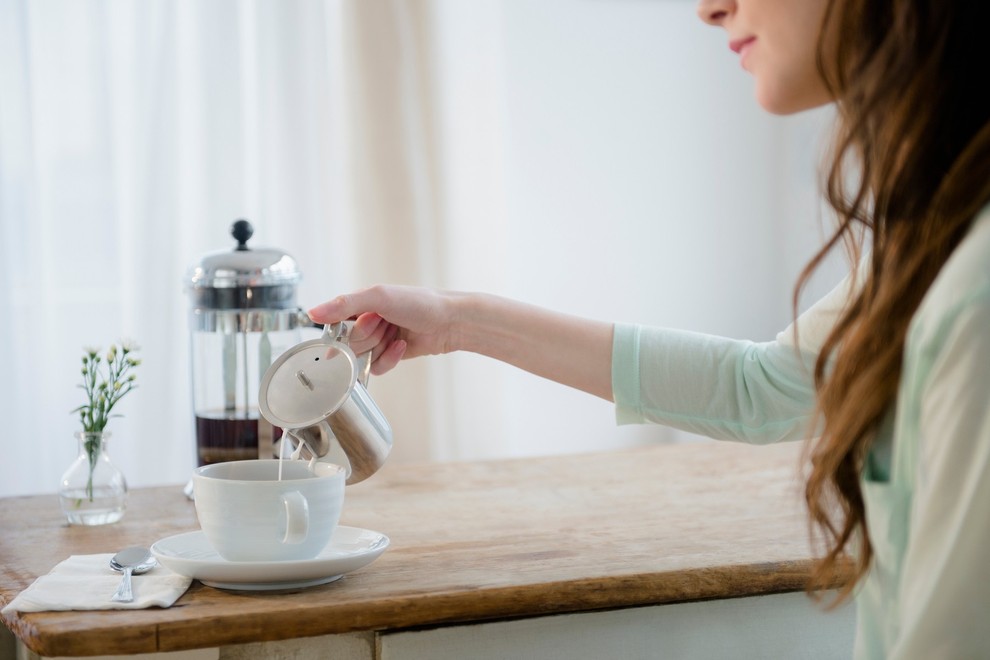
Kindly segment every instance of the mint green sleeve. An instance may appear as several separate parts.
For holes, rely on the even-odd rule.
[[[848,296],[850,281],[848,276],[839,286],[801,316],[796,322],[797,338],[794,324],[781,332],[773,341],[758,343],[678,330],[626,324],[615,324],[613,339],[612,383],[618,424],[656,423],[715,438],[761,444],[806,438],[814,434],[815,407],[814,366],[820,347]]]

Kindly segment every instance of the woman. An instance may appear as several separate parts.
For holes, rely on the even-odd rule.
[[[770,343],[756,344],[684,332],[583,320],[488,295],[381,286],[342,296],[314,308],[310,317],[322,323],[357,318],[352,340],[357,351],[372,350],[375,374],[390,370],[403,358],[461,350],[480,353],[616,402],[619,423],[654,421],[722,438],[766,442],[810,437],[806,494],[811,520],[823,533],[826,550],[815,574],[815,586],[827,585],[847,556],[853,556],[853,577],[839,595],[856,594],[858,623],[855,654],[859,658],[937,658],[990,656],[990,582],[983,558],[990,541],[990,206],[990,105],[973,100],[974,88],[987,81],[983,32],[989,24],[987,3],[946,0],[700,0],[701,19],[726,30],[730,47],[755,79],[757,101],[771,113],[788,114],[834,102],[837,117],[824,192],[838,218],[837,229],[798,280],[794,298],[825,255],[844,244],[856,266],[844,282]]]

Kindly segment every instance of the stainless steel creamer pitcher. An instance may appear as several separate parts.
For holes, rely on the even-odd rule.
[[[344,466],[348,470],[347,485],[359,482],[376,472],[384,463],[392,447],[392,431],[386,419],[366,389],[370,365],[370,353],[357,357],[348,345],[348,337],[353,321],[325,326],[321,338],[303,342],[287,350],[274,361],[261,380],[258,399],[260,413],[275,427],[281,427],[288,434],[305,443],[306,454]]]

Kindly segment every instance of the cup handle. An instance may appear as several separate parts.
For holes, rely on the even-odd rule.
[[[280,543],[287,544],[298,544],[303,542],[308,534],[308,526],[309,518],[308,503],[305,497],[298,491],[282,493],[282,501],[285,509],[286,525],[285,534]]]

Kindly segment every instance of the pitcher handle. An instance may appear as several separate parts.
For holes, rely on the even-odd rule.
[[[323,337],[333,342],[339,342],[349,346],[349,337],[355,321],[348,320],[332,324],[328,324],[324,326]],[[371,360],[372,352],[369,351],[357,356],[357,379],[363,386],[367,387],[371,366]]]

